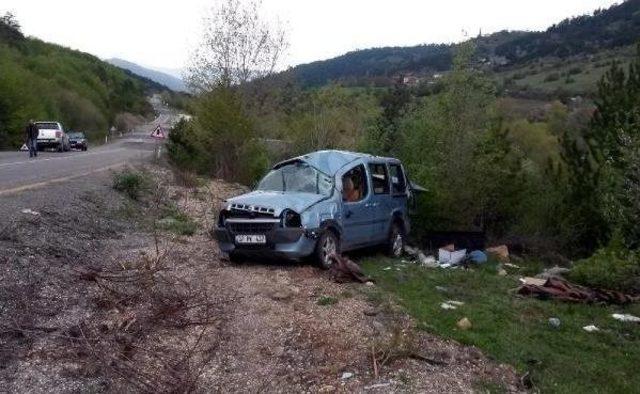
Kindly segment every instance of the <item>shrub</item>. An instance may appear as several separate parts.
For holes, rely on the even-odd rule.
[[[125,169],[120,172],[114,173],[113,178],[113,188],[125,194],[134,200],[138,200],[149,189],[149,185],[145,175],[141,172],[129,169]]]
[[[640,292],[640,254],[636,251],[629,251],[619,246],[614,245],[597,251],[594,255],[589,258],[577,262],[570,274],[570,279],[583,285],[596,288],[608,289],[636,293]]]
[[[557,81],[560,77],[561,76],[557,73],[550,73],[544,78],[544,82],[550,82]]]

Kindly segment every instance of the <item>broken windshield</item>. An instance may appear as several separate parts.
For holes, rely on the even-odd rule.
[[[319,194],[327,196],[331,194],[333,186],[332,178],[304,162],[299,161],[282,166],[268,173],[257,186],[257,190],[270,191],[301,192]]]

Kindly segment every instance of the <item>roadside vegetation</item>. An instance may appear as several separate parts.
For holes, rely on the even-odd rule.
[[[565,393],[584,392],[635,392],[640,383],[635,371],[640,354],[640,333],[633,323],[620,322],[610,317],[614,313],[628,313],[640,316],[640,305],[616,306],[576,304],[517,297],[513,293],[519,284],[518,279],[527,272],[536,273],[540,265],[535,262],[521,264],[522,270],[510,269],[507,276],[497,275],[498,264],[494,261],[474,270],[428,269],[386,258],[368,257],[362,262],[365,272],[377,281],[379,295],[370,297],[373,301],[384,302],[391,294],[391,300],[398,302],[415,318],[420,329],[478,347],[490,357],[515,366],[524,378],[524,384],[541,392]],[[440,304],[450,300],[464,302],[455,309],[444,310]],[[471,323],[471,328],[464,330],[455,324],[465,316]],[[582,328],[593,324],[601,330],[589,333]],[[559,328],[549,323],[550,318],[560,319]]]
[[[29,119],[40,120],[57,120],[62,122],[67,130],[81,131],[94,140],[103,138],[111,126],[126,123],[152,113],[152,109],[145,97],[149,90],[163,90],[161,86],[134,76],[91,55],[24,36],[21,32],[19,22],[10,14],[5,14],[0,21],[0,149],[14,149],[22,145],[24,128]]]

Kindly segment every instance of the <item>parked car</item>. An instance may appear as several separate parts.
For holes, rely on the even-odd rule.
[[[70,146],[71,148],[76,149],[80,149],[83,151],[87,151],[88,147],[88,141],[84,134],[81,132],[69,132],[68,135]]]
[[[408,202],[414,191],[399,160],[359,153],[331,150],[310,153],[278,163],[259,183],[254,191],[226,200],[214,229],[220,249],[233,259],[242,254],[268,254],[294,259],[300,259],[311,256],[326,269],[331,263],[330,254],[383,244],[390,255],[398,256],[402,253],[405,241],[410,229],[408,213]]]
[[[60,152],[70,150],[69,138],[65,132],[61,123],[52,121],[39,121],[35,123],[39,130],[37,141],[37,146],[38,150],[42,150],[46,148],[55,148]]]

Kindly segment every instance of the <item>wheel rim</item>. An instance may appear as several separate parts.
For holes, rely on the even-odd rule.
[[[396,258],[400,256],[402,252],[403,242],[402,236],[400,233],[396,233],[394,239],[393,238],[392,250],[393,254]]]
[[[332,254],[336,253],[337,249],[335,240],[330,236],[325,237],[325,238],[321,248],[322,253],[322,257],[324,264],[328,266],[331,265],[331,259],[329,258]]]

